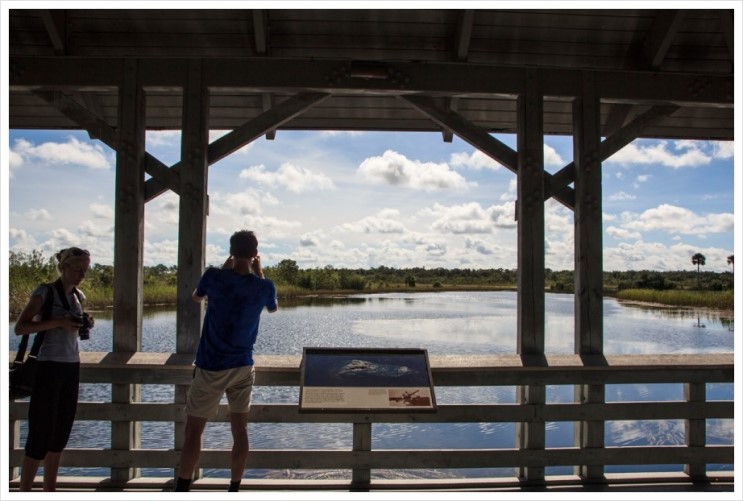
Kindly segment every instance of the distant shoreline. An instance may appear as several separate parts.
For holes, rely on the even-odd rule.
[[[604,291],[604,297],[612,297],[625,304],[634,304],[662,308],[697,308],[734,313],[732,291],[657,291],[641,289],[631,289],[623,291]],[[278,290],[279,303],[308,300],[315,298],[344,298],[362,295],[369,295],[397,293],[479,292],[517,291],[516,286],[447,286],[437,287],[426,285],[411,287],[402,285],[398,287],[389,287],[370,290],[318,290],[301,292],[294,289],[289,292]],[[177,300],[160,296],[155,300],[149,302],[145,296],[144,307],[177,307]],[[98,300],[89,302],[88,310],[93,311],[105,311],[113,308],[113,301]],[[546,290],[545,293],[562,294],[572,294],[572,291],[554,291]],[[9,311],[10,320],[15,319],[20,312]]]

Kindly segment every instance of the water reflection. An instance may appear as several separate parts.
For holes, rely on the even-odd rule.
[[[666,318],[673,319],[689,319],[696,320],[697,326],[708,323],[714,325],[724,327],[729,330],[733,329],[734,315],[732,311],[727,311],[693,308],[682,308],[663,306],[651,306],[634,303],[618,302],[621,307],[625,309],[627,313],[631,313],[636,310],[640,311],[644,314],[660,319]]]
[[[301,355],[304,347],[347,346],[378,348],[426,348],[430,355],[515,354],[517,331],[517,298],[514,292],[395,293],[378,295],[365,294],[339,297],[320,296],[282,301],[279,313],[262,317],[256,353]],[[683,308],[650,307],[604,299],[604,341],[606,354],[733,353],[733,313]],[[373,424],[373,448],[512,448],[515,443],[515,423]],[[261,449],[290,448],[330,448],[349,449],[353,444],[350,424],[297,425],[276,423],[250,424],[251,446]],[[606,422],[606,445],[673,445],[683,443],[683,420],[637,421]],[[546,294],[545,348],[548,355],[574,353],[574,297],[568,294]],[[174,307],[145,307],[144,312],[142,350],[157,352],[175,352],[176,313]],[[436,387],[438,404],[515,403],[515,387]],[[683,385],[606,385],[606,401],[683,401]],[[110,422],[76,423],[71,447],[110,448]],[[96,325],[89,340],[80,344],[83,351],[110,351],[112,347],[112,310],[95,311]],[[143,445],[149,448],[173,448],[173,423],[143,423]],[[299,390],[291,387],[256,387],[254,403],[297,403]],[[571,447],[573,443],[573,423],[546,423],[547,447]],[[395,472],[396,478],[406,475],[435,476],[512,476],[513,468],[458,471]],[[707,420],[708,444],[733,444],[733,420]],[[349,478],[350,471],[297,472],[260,470],[245,472],[250,478],[288,475],[315,478]],[[230,448],[231,440],[227,423],[209,423],[203,440],[209,447]],[[173,388],[167,385],[144,385],[142,390],[143,400],[150,402],[173,402]],[[110,401],[110,385],[84,384],[81,389],[81,401]],[[547,386],[548,402],[573,402],[573,386]],[[733,384],[707,384],[708,400],[732,400]],[[170,476],[173,470],[144,469],[143,476]],[[206,470],[208,476],[229,477],[225,470]],[[101,474],[86,468],[73,471],[76,475]],[[18,337],[10,336],[10,350],[17,348]],[[384,477],[392,473],[374,471],[375,478]],[[550,475],[563,472],[561,468],[549,468]],[[615,471],[627,471],[633,467],[611,467]],[[716,465],[715,469],[732,469],[732,465]],[[21,427],[21,441],[25,440],[25,425]]]

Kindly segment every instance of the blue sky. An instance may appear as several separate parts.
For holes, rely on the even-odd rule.
[[[256,230],[264,263],[272,266],[283,259],[293,259],[302,267],[375,267],[516,268],[515,175],[462,141],[444,142],[440,133],[278,132],[273,142],[262,137],[209,168],[210,213],[207,225],[207,264],[218,264],[226,257],[228,236],[237,229]],[[605,270],[694,270],[690,256],[699,251],[707,257],[706,271],[731,271],[725,259],[734,252],[734,167],[732,142],[637,140],[603,163],[604,263]],[[115,153],[83,132],[10,130],[7,168],[2,170],[9,184],[8,211],[8,249],[18,251],[41,250],[46,256],[70,244],[90,248],[96,263],[112,264]],[[177,263],[178,197],[168,192],[145,205],[145,265]],[[556,201],[546,203],[546,266],[556,270],[573,268],[573,213]],[[179,132],[153,132],[147,134],[147,151],[168,165],[179,161]],[[572,140],[568,137],[545,138],[545,169],[554,173],[572,160]],[[514,148],[515,136],[495,136]],[[211,141],[225,132],[213,131]]]

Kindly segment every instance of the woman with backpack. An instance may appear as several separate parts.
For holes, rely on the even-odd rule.
[[[40,464],[44,467],[43,491],[56,491],[57,476],[63,450],[66,446],[74,423],[78,399],[80,362],[79,353],[79,340],[94,324],[93,318],[83,313],[84,294],[77,289],[87,273],[90,263],[89,251],[75,247],[70,247],[57,253],[59,277],[56,282],[37,286],[15,324],[15,333],[22,336],[37,332],[36,337],[44,336],[37,354],[37,369],[30,400],[28,420],[28,433],[22,466],[20,491],[30,491]]]

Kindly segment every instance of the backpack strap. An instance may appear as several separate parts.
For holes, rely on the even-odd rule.
[[[54,287],[50,284],[44,284],[47,290],[45,296],[44,302],[40,311],[42,320],[48,320],[51,316],[54,299]],[[28,356],[36,357],[43,342],[45,331],[40,331],[35,335],[34,342]],[[28,343],[29,335],[23,335],[16,354],[15,363],[22,363]]]
[[[63,287],[61,280],[57,280],[54,284],[61,301],[64,307],[68,311],[72,310],[68,300],[67,295]],[[79,303],[82,310],[83,304],[83,298],[81,292],[75,287],[73,287],[72,291]]]

